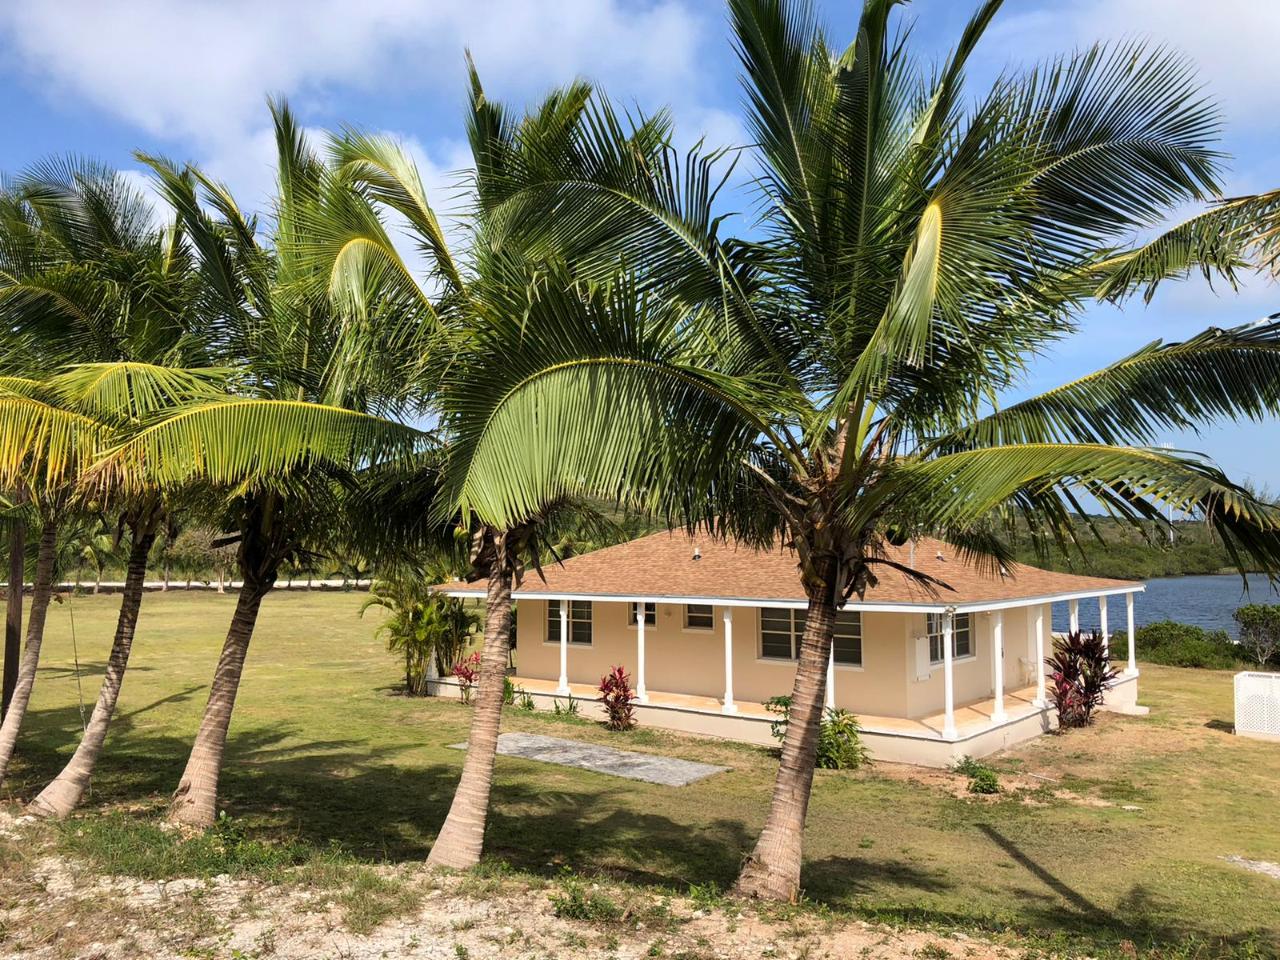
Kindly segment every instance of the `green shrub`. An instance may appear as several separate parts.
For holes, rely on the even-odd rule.
[[[1197,626],[1170,621],[1161,621],[1138,628],[1136,632],[1137,657],[1148,662],[1172,666],[1211,669],[1230,669],[1236,667],[1240,659],[1240,652],[1224,630],[1207,631]],[[1121,631],[1112,638],[1112,652],[1118,658],[1122,650],[1127,652],[1128,641],[1125,632]]]
[[[951,771],[969,778],[968,790],[972,793],[989,795],[1000,793],[998,775],[992,767],[966,754],[952,764]]]
[[[1232,616],[1240,628],[1238,650],[1241,656],[1249,658],[1259,669],[1280,658],[1280,605],[1270,604],[1248,604],[1237,609]]]
[[[519,709],[526,711],[532,711],[536,710],[536,705],[535,698],[526,690],[522,687],[516,687],[514,693],[518,700]]]
[[[596,922],[615,922],[623,916],[623,909],[616,901],[601,892],[589,889],[582,881],[571,875],[564,875],[560,882],[560,890],[551,894],[550,901],[555,915],[560,918]]]
[[[510,676],[504,676],[503,685],[503,705],[514,705],[516,696],[516,688]]]
[[[969,755],[965,755],[951,765],[951,770],[955,773],[969,777],[975,776],[981,772],[991,770],[989,766],[981,761],[976,759]]]
[[[840,708],[829,708],[824,710],[817,751],[816,764],[817,768],[844,770],[856,769],[870,762],[870,758],[860,738],[860,728],[854,715]],[[779,717],[771,723],[771,734],[781,743],[785,738],[792,702],[790,696],[776,696],[764,702],[765,708]]]
[[[576,718],[579,713],[579,709],[577,701],[570,695],[564,704],[557,698],[553,698],[553,715],[557,717]]]
[[[983,768],[971,776],[968,788],[969,792],[977,794],[990,795],[998,794],[1000,790],[999,780],[995,771],[989,768]]]

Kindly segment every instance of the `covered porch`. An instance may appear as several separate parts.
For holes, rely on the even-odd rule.
[[[1048,715],[1046,659],[1052,648],[1050,605],[1039,598],[990,604],[971,604],[922,609],[940,619],[941,631],[942,702],[939,709],[918,715],[868,712],[836,692],[843,667],[837,663],[835,643],[829,654],[825,700],[826,708],[844,707],[854,713],[865,733],[960,742],[1011,723]],[[716,605],[721,622],[719,637],[723,647],[723,693],[719,696],[650,690],[647,680],[647,642],[654,601],[624,602],[634,634],[633,682],[639,707],[723,715],[766,724],[773,717],[760,701],[735,695],[735,673],[742,651],[735,652],[735,624],[745,610],[780,609],[747,603]],[[956,618],[980,615],[988,620],[991,684],[986,696],[962,698],[957,695]],[[518,664],[514,682],[528,692],[543,697],[593,700],[599,695],[593,684],[570,682],[570,598],[548,599],[550,619],[558,619],[559,679],[521,675]],[[1034,683],[1020,683],[1018,677],[1006,677],[1011,658],[1006,649],[1006,612],[1014,610],[1026,613],[1025,623],[1035,647],[1021,660],[1034,670]],[[1079,629],[1079,601],[1092,598],[1097,604],[1104,646],[1110,647],[1109,597],[1124,597],[1128,637],[1134,633],[1134,593],[1135,589],[1053,599],[1066,599],[1071,632]],[[1121,681],[1138,678],[1135,651],[1131,643]],[[849,605],[857,612],[904,612],[861,605]],[[918,614],[923,605],[911,605],[909,613]],[[969,658],[978,657],[970,647]]]

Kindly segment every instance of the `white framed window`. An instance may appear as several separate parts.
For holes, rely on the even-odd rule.
[[[656,603],[646,602],[644,605],[644,615],[646,625],[656,625]],[[635,626],[637,622],[636,612],[637,604],[633,603],[628,603],[628,626]]]
[[[709,604],[687,604],[684,608],[684,628],[690,630],[714,630],[714,617],[713,606]]]
[[[592,606],[590,601],[573,600],[568,602],[568,643],[579,645],[592,645]],[[558,643],[560,638],[560,601],[548,601],[547,643]]]
[[[954,614],[954,621],[952,634],[953,646],[953,657],[958,658],[973,656],[973,646],[971,614],[965,613]],[[927,613],[926,618],[930,660],[931,664],[941,663],[944,659],[943,648],[943,627],[945,614]]]
[[[778,608],[760,608],[760,655],[762,659],[797,660],[806,623],[806,611]],[[860,666],[862,662],[862,639],[860,614],[855,611],[839,611],[836,618],[833,641],[835,662],[845,665]]]
[[[782,608],[767,608],[760,608],[760,655],[762,659],[794,660],[799,646],[799,638],[803,633],[806,617],[805,611]]]
[[[835,663],[850,666],[862,666],[862,624],[860,611],[838,611],[833,636],[833,654]]]

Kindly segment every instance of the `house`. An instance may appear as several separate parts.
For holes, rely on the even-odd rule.
[[[638,695],[637,718],[644,725],[765,744],[772,743],[767,698],[791,693],[806,604],[793,552],[786,548],[760,550],[682,532],[661,532],[544,567],[545,579],[530,571],[517,591],[513,682],[544,708],[573,696],[584,712],[596,712],[599,679],[615,665],[624,666]],[[875,568],[879,581],[862,599],[852,598],[838,614],[825,702],[858,715],[867,747],[877,759],[944,767],[962,755],[982,756],[1050,730],[1055,720],[1046,695],[1045,657],[1051,652],[1051,604],[1065,601],[1076,625],[1080,600],[1098,602],[1103,634],[1108,636],[1108,599],[1122,600],[1131,637],[1134,595],[1145,588],[1139,583],[1057,573],[1026,566],[991,572],[968,563],[950,545],[923,537],[890,552],[888,557],[950,586],[931,592],[887,565]],[[1138,671],[1131,652],[1127,667],[1106,696],[1109,710],[1137,710]],[[436,588],[448,595],[484,599],[484,585],[455,582]]]

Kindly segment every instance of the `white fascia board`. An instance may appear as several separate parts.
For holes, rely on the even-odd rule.
[[[1146,589],[1144,583],[1132,586],[1072,592],[1006,600],[981,601],[959,604],[948,604],[944,602],[920,603],[847,602],[842,608],[849,611],[903,613],[942,613],[952,606],[956,612],[974,612],[1032,606],[1046,603],[1141,592]],[[586,593],[562,593],[532,590],[516,590],[512,595],[514,600],[527,599],[635,603],[693,604],[725,607],[807,609],[808,603],[804,600],[766,599],[657,595],[621,595]],[[448,596],[484,599],[486,590],[447,590]]]
[[[1141,593],[1145,591],[1145,584],[1136,584],[1131,586],[1112,588],[1100,590],[1096,589],[1063,593],[1051,594],[1034,597],[1002,600],[973,602],[953,605],[956,612],[982,612],[1040,605],[1045,603],[1060,602],[1110,596]]]

